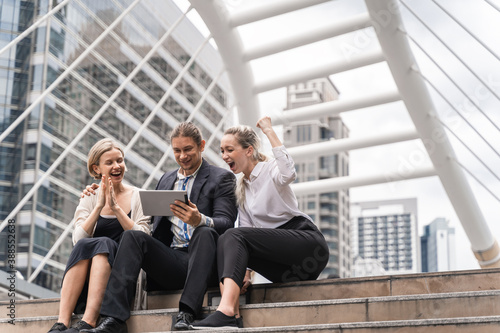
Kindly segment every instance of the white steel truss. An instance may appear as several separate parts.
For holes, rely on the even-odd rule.
[[[355,142],[347,139],[345,143],[335,142],[289,149],[292,156],[316,156],[319,148],[328,151],[348,150],[360,147],[374,146],[418,138],[423,141],[434,167],[416,170],[409,175],[401,175],[389,180],[383,175],[364,177],[344,177],[293,184],[294,191],[298,194],[317,193],[323,191],[382,183],[390,181],[438,175],[471,243],[472,248],[481,267],[500,267],[500,253],[498,245],[486,223],[461,167],[455,161],[453,148],[447,138],[443,127],[433,112],[434,106],[423,80],[420,75],[406,36],[396,0],[365,0],[369,14],[356,16],[326,27],[313,29],[271,44],[264,44],[245,49],[236,27],[318,4],[324,1],[299,1],[277,1],[247,10],[228,13],[222,0],[190,0],[213,35],[229,73],[237,103],[240,122],[251,125],[255,124],[260,115],[257,99],[257,94],[308,80],[318,78],[384,61],[388,63],[399,92],[388,92],[350,101],[336,101],[288,111],[274,117],[273,124],[284,124],[293,121],[335,114],[359,108],[387,103],[401,99],[405,104],[418,133],[401,133],[388,137],[384,135]],[[374,26],[380,45],[380,50],[367,51],[353,56],[349,61],[339,60],[307,70],[278,75],[264,82],[256,82],[250,66],[250,61],[338,35],[365,28],[369,25]],[[442,134],[442,141],[433,139],[432,134],[437,128]],[[390,15],[386,22],[380,22],[381,14]]]
[[[234,107],[238,110],[239,122],[253,126],[260,116],[258,94],[307,80],[323,77],[386,61],[398,89],[369,95],[359,98],[325,103],[296,109],[274,116],[273,123],[277,125],[324,116],[331,116],[364,108],[400,101],[404,102],[416,129],[354,139],[346,139],[288,149],[294,157],[316,156],[320,152],[340,152],[418,139],[423,142],[433,166],[416,169],[410,175],[394,173],[390,178],[383,174],[359,177],[350,176],[293,184],[294,191],[298,194],[307,194],[431,176],[438,176],[462,224],[481,267],[500,267],[500,253],[498,245],[485,220],[443,128],[434,111],[434,106],[412,54],[398,8],[398,0],[365,0],[369,12],[338,21],[323,27],[307,30],[274,43],[265,43],[245,49],[238,27],[327,2],[332,0],[275,0],[249,10],[234,11],[229,13],[223,0],[190,0],[191,5],[199,14],[210,31],[210,35],[192,56],[127,146],[126,150],[131,149],[155,115],[183,77],[198,54],[212,37],[216,43],[230,80],[235,99]],[[348,60],[332,59],[331,63],[307,70],[278,75],[266,81],[256,82],[250,62],[279,53],[369,27],[374,27],[381,48],[361,53]],[[45,180],[99,118],[163,43],[178,23],[185,18],[189,8],[154,46],[112,95],[51,166],[0,225],[0,231],[4,228],[8,220],[17,214]],[[65,79],[92,51],[121,21],[141,0],[136,0],[37,98],[0,136],[1,143],[57,85]],[[1,50],[1,54],[17,43],[60,9],[72,0],[65,0],[42,17],[23,33]],[[71,222],[27,281],[34,279],[71,230]],[[188,118],[193,118],[214,87],[222,72],[211,83]],[[171,152],[167,149],[144,185],[148,187]],[[220,135],[220,130],[230,112],[224,114],[208,141],[209,145]],[[389,14],[391,19],[384,23],[378,21],[381,12]],[[437,128],[441,133],[440,140],[435,140],[432,135]]]

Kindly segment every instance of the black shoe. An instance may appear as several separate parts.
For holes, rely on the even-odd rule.
[[[93,327],[86,322],[82,320],[79,320],[77,323],[63,333],[78,333],[85,329],[91,329],[95,328]]]
[[[223,313],[219,311],[216,311],[208,317],[197,323],[190,325],[190,329],[196,330],[200,330],[207,329],[207,330],[214,329],[238,328],[237,319],[233,316],[228,316]]]
[[[81,330],[80,332],[95,333],[128,333],[128,331],[126,323],[120,320],[116,319],[112,317],[105,317],[103,321],[96,328],[86,329]]]
[[[176,318],[176,322],[174,326],[175,330],[187,330],[194,320],[194,315],[188,312],[182,311],[180,311]]]
[[[243,318],[241,316],[236,318],[235,317],[236,323],[238,328],[244,328],[243,322]]]
[[[66,331],[68,329],[65,324],[64,324],[60,322],[56,322],[48,332],[49,333],[53,333]]]

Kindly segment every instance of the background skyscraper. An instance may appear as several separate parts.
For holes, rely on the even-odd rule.
[[[30,115],[0,145],[0,220],[4,220],[24,196],[31,189],[112,97],[120,86],[125,86],[91,128],[42,184],[16,216],[17,270],[28,280],[72,219],[81,190],[92,181],[86,169],[86,156],[91,146],[102,137],[112,137],[125,147],[138,135],[137,141],[126,151],[127,172],[126,181],[135,186],[153,188],[162,173],[176,166],[172,153],[166,160],[161,158],[169,151],[168,133],[176,124],[189,118],[200,127],[206,140],[210,141],[203,154],[211,163],[220,164],[219,143],[226,122],[232,124],[232,117],[228,107],[232,105],[232,96],[219,54],[208,41],[171,1],[157,1],[139,2],[113,29],[109,28],[130,6],[129,0],[111,1],[72,1],[43,23],[31,34],[0,57],[0,132],[4,130],[57,79],[88,50],[99,37],[106,36],[47,96],[37,103]],[[0,0],[0,49],[55,6],[57,1]],[[70,232],[35,279],[34,283],[58,292],[68,255],[72,248]],[[0,233],[0,269],[6,265],[6,232]],[[133,78],[133,72],[154,47],[158,47]],[[179,18],[181,23],[171,29]],[[124,83],[130,75],[132,81]]]
[[[325,236],[330,250],[330,261],[321,276],[325,277],[332,276],[350,277],[351,264],[349,228],[349,192],[345,190],[332,192],[320,193],[312,195],[298,196],[299,208],[312,218]],[[324,117],[305,121],[288,123],[284,128],[284,142],[286,147],[291,147],[349,137],[349,131],[340,117]],[[313,159],[294,158],[298,177],[297,182],[310,181],[349,175],[349,156],[347,152],[343,152],[335,154],[330,154],[326,153]],[[292,85],[287,88],[287,107],[285,111],[314,104],[328,102],[337,99],[339,93],[329,78],[323,78]]]
[[[444,218],[437,218],[424,228],[424,235],[420,237],[421,245],[422,267],[422,272],[429,272],[448,271],[456,269],[455,244],[455,228],[448,226],[449,221]]]
[[[363,202],[351,203],[351,213],[353,217],[353,246],[355,250],[354,258],[360,258],[360,264],[365,265],[364,260],[379,260],[387,274],[415,273],[420,272],[420,255],[418,235],[417,199],[396,199],[392,200]]]

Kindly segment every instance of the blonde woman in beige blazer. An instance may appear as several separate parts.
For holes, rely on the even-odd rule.
[[[110,139],[103,139],[96,143],[90,150],[87,163],[89,174],[96,179],[101,179],[101,185],[97,194],[93,196],[86,196],[82,198],[75,212],[75,226],[72,239],[74,246],[69,258],[63,279],[58,320],[48,332],[53,333],[59,332],[76,333],[83,329],[88,329],[96,326],[102,301],[121,236],[124,230],[140,230],[150,235],[150,217],[144,215],[139,197],[139,189],[122,183],[126,169],[123,151],[116,142]],[[74,325],[70,327],[72,313],[83,313],[83,317]]]

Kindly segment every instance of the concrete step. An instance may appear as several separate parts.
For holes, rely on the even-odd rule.
[[[317,325],[302,325],[291,327],[287,326],[283,327],[250,328],[231,330],[224,330],[224,332],[236,332],[240,333],[253,332],[278,332],[282,333],[289,332],[304,332],[315,333],[319,332],[346,333],[374,333],[378,332],[382,333],[448,333],[452,332],[469,333],[498,333],[500,325],[500,316],[488,316],[484,317],[473,317],[453,318],[433,319],[377,322],[367,322]],[[201,330],[196,332],[204,333],[213,332],[212,330]],[[164,331],[163,333],[168,333],[173,331]]]
[[[443,272],[380,276],[371,277],[332,279],[291,283],[254,285],[250,294],[249,303],[293,302],[298,301],[354,298],[363,297],[373,297],[443,293],[470,291],[495,290],[500,289],[500,269],[490,269]]]
[[[500,326],[500,316],[486,316],[482,317],[471,317],[431,319],[377,322],[364,322],[314,325],[282,326],[222,330],[225,332],[236,332],[240,333],[253,332],[278,332],[282,333],[287,332],[304,332],[315,333],[319,332],[346,333],[421,333],[448,333],[452,332],[469,333],[498,333]],[[49,328],[41,327],[32,327],[25,322],[14,325],[0,324],[1,332],[13,332],[46,333]],[[133,331],[129,324],[129,333],[170,333],[179,331],[145,331],[143,330]],[[213,330],[201,330],[196,332],[202,333],[213,332]]]
[[[500,269],[487,269],[483,270],[476,270],[449,272],[411,274],[358,278],[333,279],[275,284],[261,284],[253,286],[247,297],[241,299],[243,304],[252,304],[282,302],[298,302],[302,301],[391,296],[403,295],[445,293],[451,292],[470,291],[493,290],[500,289]],[[42,300],[28,300],[16,301],[16,318],[58,315],[59,299],[46,299]],[[170,291],[166,292],[150,292],[148,296],[148,309],[177,309],[181,291]],[[205,295],[204,306],[216,305],[220,296],[218,289],[211,289]],[[8,311],[0,311],[0,319],[7,318]],[[9,305],[9,301],[0,301],[0,308],[4,308]]]
[[[399,296],[374,297],[331,300],[253,304],[241,306],[241,311],[245,327],[261,328],[265,327],[284,326],[318,325],[348,323],[398,321],[449,318],[500,316],[500,291],[480,291],[478,292],[468,292]],[[177,313],[177,309],[165,309],[163,310],[149,310],[133,312],[132,316],[127,323],[130,333],[167,331],[172,329],[172,323]],[[56,316],[44,316],[33,318],[19,318],[15,321],[16,325],[9,330],[10,333],[25,332],[46,332],[56,320]],[[207,307],[203,309],[205,313],[214,312],[216,307]],[[0,328],[8,324],[6,318],[0,321]]]
[[[54,298],[52,299],[47,299],[25,300],[19,301],[18,299],[15,303],[15,317],[18,318],[30,317],[49,316],[56,316],[59,311],[59,298]],[[9,319],[9,311],[0,311],[0,319]],[[5,308],[11,304],[2,301],[0,304],[0,309],[7,309]]]
[[[285,283],[263,284],[253,285],[245,302],[247,304],[283,302],[292,302],[314,300],[341,299],[347,298],[393,296],[401,295],[424,294],[470,291],[493,290],[500,289],[500,269],[477,270],[397,275],[357,278],[327,279],[312,281]],[[151,292],[148,297],[148,309],[177,308],[180,295],[180,291],[172,292]],[[206,294],[204,306],[210,306],[219,303],[210,301],[220,296],[218,289],[210,289]]]
[[[469,317],[474,316],[493,316],[500,315],[500,291],[465,292],[419,295],[375,297],[334,300],[277,303],[255,304],[246,305],[241,308],[241,314],[244,319],[245,327],[289,326],[308,324],[325,324],[336,323],[428,319]]]

